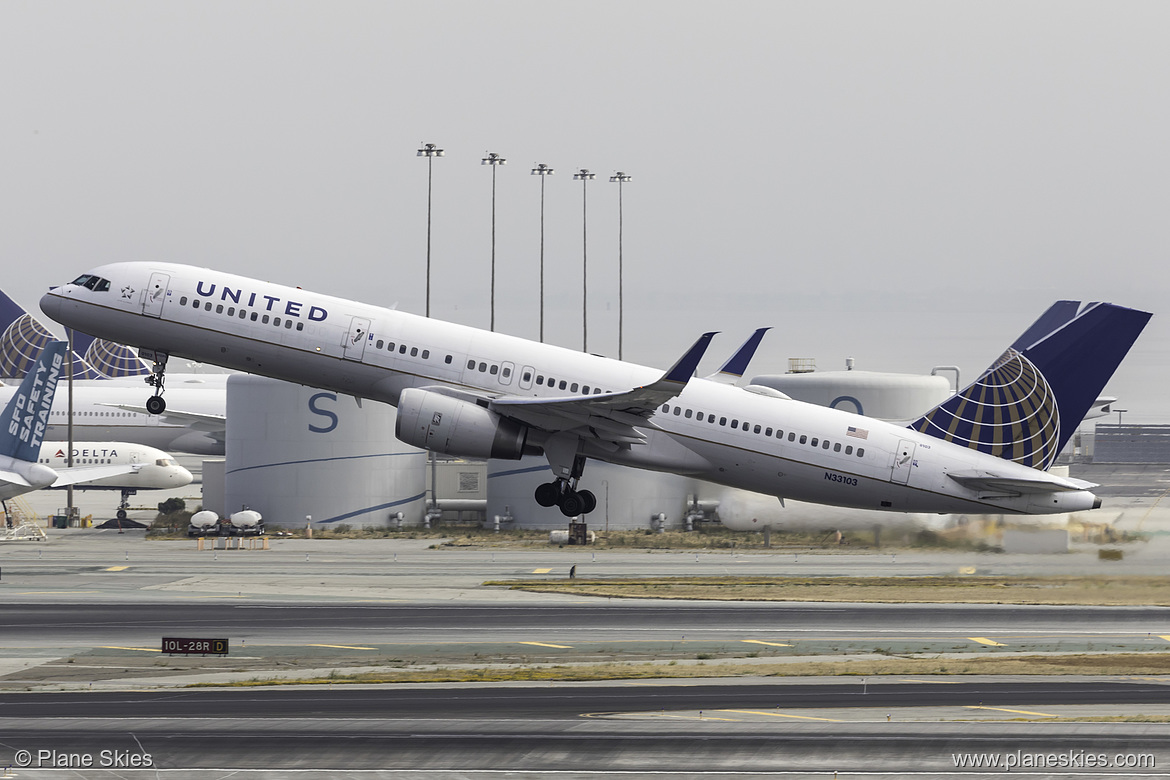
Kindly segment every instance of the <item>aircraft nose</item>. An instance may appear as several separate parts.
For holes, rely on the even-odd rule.
[[[44,314],[54,320],[58,320],[60,311],[63,304],[61,297],[52,290],[43,295],[39,302],[39,306]]]
[[[193,482],[193,475],[189,470],[181,466],[174,466],[172,469],[171,480],[178,486],[184,486]]]

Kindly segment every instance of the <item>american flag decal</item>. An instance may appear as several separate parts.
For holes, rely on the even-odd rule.
[[[847,436],[858,438],[864,440],[868,438],[868,430],[849,426],[847,429]]]

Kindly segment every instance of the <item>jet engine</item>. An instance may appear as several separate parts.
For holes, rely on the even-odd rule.
[[[529,429],[513,420],[501,416],[479,404],[431,391],[413,388],[402,391],[397,407],[396,436],[406,444],[454,456],[517,460],[524,454]]]

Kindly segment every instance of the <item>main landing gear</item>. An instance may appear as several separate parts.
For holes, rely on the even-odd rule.
[[[534,494],[536,502],[543,507],[557,506],[566,517],[574,517],[592,512],[597,507],[597,499],[590,490],[577,490],[577,486],[583,471],[586,459],[583,455],[576,453],[581,443],[577,437],[560,436],[549,440],[545,446],[545,453],[555,474],[560,475],[552,482],[544,483],[537,487]],[[572,463],[566,468],[565,463]]]
[[[146,401],[146,408],[149,414],[154,415],[162,414],[166,408],[166,403],[162,396],[164,392],[165,371],[168,355],[162,352],[156,352],[154,362],[151,369],[151,373],[144,379],[145,383],[157,389],[155,394]]]
[[[591,512],[596,508],[597,502],[595,495],[589,490],[576,490],[571,486],[578,480],[569,480],[561,478],[549,483],[544,483],[537,487],[535,494],[535,500],[542,506],[547,507],[558,506],[563,514],[567,517],[573,517]]]

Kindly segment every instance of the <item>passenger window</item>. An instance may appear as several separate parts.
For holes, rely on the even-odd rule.
[[[841,449],[841,445],[840,443],[836,443],[835,445],[834,443],[834,452],[840,453]]]
[[[764,436],[771,437],[773,433],[773,429],[769,426],[765,431],[765,432]]]
[[[544,377],[540,375],[538,375],[536,379],[536,384],[539,385],[543,385],[544,381]]]
[[[670,409],[670,405],[665,404],[661,407],[661,411],[664,413],[669,413]]]
[[[476,364],[474,360],[469,360],[468,363],[467,367],[470,371],[474,369]]]
[[[498,373],[498,366],[494,364],[490,366],[489,373],[494,376]]]
[[[814,437],[813,437],[811,441],[811,446],[815,448],[816,447],[818,446],[818,438]],[[802,442],[803,444],[803,439]]]
[[[788,435],[788,441],[791,442],[795,441],[795,434],[791,432]]]
[[[558,386],[560,390],[564,390],[567,388],[567,384],[566,380],[561,380]]]
[[[700,422],[704,421],[704,413],[700,411],[696,413],[696,420]]]
[[[575,382],[571,384],[570,391],[574,393],[578,392],[578,387],[579,387],[578,383]]]
[[[258,318],[258,316],[257,312],[252,312],[250,316],[251,321],[255,322]]]
[[[480,362],[478,365],[478,371],[481,372],[486,372],[487,368],[487,364],[484,362]]]
[[[505,378],[509,378],[511,375],[511,368],[507,367],[504,367],[502,372],[502,376]]]
[[[674,407],[673,413],[675,416],[679,416],[681,412],[681,408],[676,406],[677,407]]]
[[[197,299],[193,299],[192,302],[193,308],[197,309],[200,308],[200,301]]]
[[[212,304],[211,302],[207,302],[204,307],[205,311],[211,311],[212,309]]]
[[[727,418],[725,417],[721,417],[719,423],[722,426],[726,426],[727,422]]]
[[[865,452],[864,448],[858,448],[857,452],[857,456],[859,457],[863,457]]]
[[[270,318],[268,314],[264,314],[261,319],[262,324],[268,324]]]
[[[231,317],[235,316],[235,307],[230,307],[227,311],[227,316]]]
[[[410,351],[410,355],[413,357],[417,357],[419,351],[417,347],[412,347]]]
[[[830,444],[829,440],[824,440],[822,444],[822,449],[826,449],[827,450],[829,448]]]
[[[731,427],[734,429],[738,429],[738,420],[734,419],[733,419],[731,423]]]
[[[845,449],[845,453],[846,455],[850,455],[853,453],[853,449],[852,445],[847,445]]]
[[[421,356],[424,360],[429,358],[429,350],[423,350]]]
[[[216,310],[215,310],[217,314],[222,314],[224,310],[224,308],[222,304],[220,304],[216,306]]]
[[[807,442],[807,436],[802,434],[799,438],[799,443],[803,445]]]
[[[274,317],[273,322],[274,326],[275,326],[279,327],[281,323],[281,318],[279,317]]]
[[[532,376],[530,372],[525,372],[522,377],[522,382],[528,383],[532,381]]]
[[[408,347],[404,344],[400,345],[398,350],[399,354],[406,354],[407,348]]]
[[[188,301],[188,300],[186,296],[182,296],[179,301],[180,305],[187,305]]]
[[[242,319],[246,319],[247,315],[247,314],[246,310],[240,308],[239,313],[239,318]]]
[[[685,412],[684,415],[686,419],[691,419],[692,417],[692,410],[688,408]]]
[[[291,329],[293,322],[291,319],[286,319],[284,323],[284,327],[287,329]]]
[[[382,349],[384,345],[384,341],[382,339],[378,339],[376,343],[376,348],[380,350],[381,349]]]
[[[387,342],[387,350],[391,352],[395,351],[396,347],[396,343],[394,342]]]
[[[453,359],[451,355],[447,355],[445,359],[445,363],[447,364],[451,364]]]
[[[304,327],[304,323],[302,322],[297,322],[296,329],[296,330],[301,331],[303,331]]]
[[[759,425],[755,425],[753,429],[753,433],[758,434],[761,432],[761,426]]]

